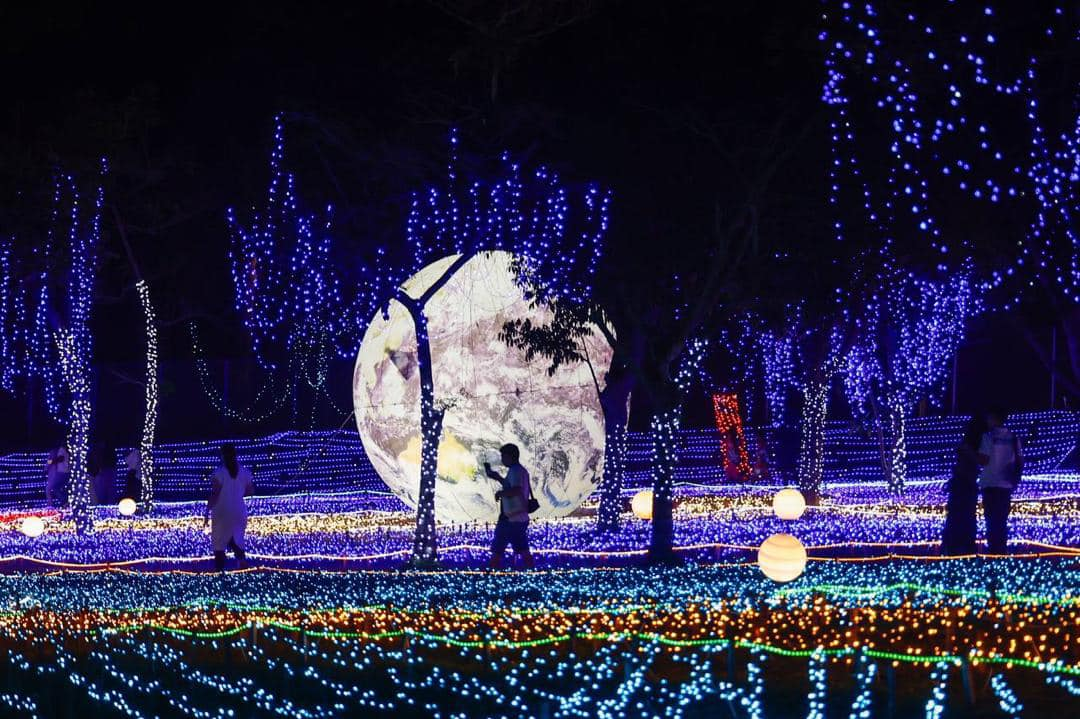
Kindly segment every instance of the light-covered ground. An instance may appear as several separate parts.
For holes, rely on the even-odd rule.
[[[680,568],[644,567],[649,524],[626,511],[619,533],[596,534],[590,505],[575,516],[530,527],[538,570],[486,572],[489,526],[442,528],[442,568],[405,571],[414,517],[391,495],[366,493],[253,498],[248,534],[253,568],[219,575],[210,570],[200,504],[161,505],[153,517],[121,518],[113,508],[101,508],[95,533],[79,539],[63,516],[47,517],[45,533],[33,540],[17,531],[26,513],[8,514],[0,540],[0,714],[211,717],[250,716],[629,717],[806,716],[819,701],[829,716],[890,715],[999,716],[1003,705],[1024,716],[1070,715],[1080,708],[1080,498],[1076,476],[1027,477],[1014,507],[1011,557],[940,558],[937,551],[943,517],[941,484],[914,485],[901,503],[867,484],[831,487],[824,503],[789,523],[772,516],[773,487],[680,487],[676,519]],[[755,563],[757,546],[773,532],[791,532],[808,548],[810,558],[801,577],[783,585],[766,578]]]

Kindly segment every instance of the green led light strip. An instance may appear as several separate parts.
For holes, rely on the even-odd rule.
[[[592,641],[616,642],[630,640],[658,643],[670,647],[687,648],[705,646],[732,646],[786,657],[807,658],[819,651],[827,656],[853,655],[861,651],[873,658],[910,663],[963,662],[1021,666],[1050,673],[1080,676],[1080,666],[1066,665],[1059,662],[1037,662],[1017,657],[944,655],[921,655],[852,647],[830,649],[796,650],[742,640],[714,639],[681,640],[653,633],[637,632],[611,632],[556,635],[540,639],[522,641],[500,640],[462,640],[446,635],[431,634],[409,629],[373,633],[312,630],[284,623],[271,621],[261,624],[296,633],[306,633],[308,637],[374,640],[407,636],[449,646],[468,648],[490,648],[511,649],[530,648],[560,643],[577,639]],[[104,634],[139,631],[146,629],[197,639],[214,639],[235,636],[259,625],[250,622],[232,629],[215,632],[199,632],[152,624],[136,624],[98,630]]]
[[[775,596],[784,597],[818,592],[819,593],[847,597],[872,597],[899,590],[964,597],[992,598],[995,594],[984,590],[967,590],[928,586],[911,583],[896,583],[881,587],[851,585],[816,584],[810,586],[779,590]],[[1058,598],[1030,595],[1001,593],[996,595],[998,599],[1006,602],[1036,604],[1080,604],[1080,597],[1069,596]]]

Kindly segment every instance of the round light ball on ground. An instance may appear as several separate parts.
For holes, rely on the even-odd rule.
[[[23,519],[20,525],[20,531],[26,536],[30,538],[36,538],[40,536],[44,533],[45,529],[44,521],[40,517],[34,516],[28,516]]]
[[[643,490],[636,493],[632,499],[631,504],[631,508],[634,515],[640,519],[647,520],[652,519],[653,499],[653,492],[650,490]]]
[[[774,513],[779,519],[786,520],[797,520],[802,516],[806,508],[805,498],[799,490],[792,488],[786,488],[781,490],[774,496],[773,505]]]
[[[533,518],[569,515],[592,493],[601,474],[604,445],[604,423],[593,372],[602,386],[611,358],[611,348],[596,332],[580,338],[593,370],[584,362],[568,363],[549,376],[546,359],[526,360],[523,350],[507,346],[499,337],[507,321],[528,320],[534,325],[547,325],[552,315],[542,307],[532,307],[515,281],[509,252],[485,252],[470,258],[424,305],[432,356],[435,401],[446,408],[438,451],[435,505],[436,519],[442,523],[493,522],[497,519],[496,483],[484,475],[483,462],[489,461],[500,474],[498,447],[509,442],[519,446],[522,465],[530,472],[532,493],[541,505]],[[357,424],[365,451],[381,480],[408,506],[417,506],[421,457],[419,368],[415,324],[405,306],[392,300],[385,315],[379,311],[370,323],[359,350],[353,377],[353,399]],[[459,257],[452,256],[431,263],[404,282],[403,289],[415,298],[434,285]]]
[[[118,506],[118,510],[121,515],[127,517],[134,515],[137,509],[137,504],[134,499],[128,498],[120,499]]]
[[[807,561],[807,552],[803,544],[794,536],[784,533],[778,533],[772,535],[763,542],[758,551],[758,564],[762,572],[771,579],[777,582],[789,582],[800,576],[805,569]]]

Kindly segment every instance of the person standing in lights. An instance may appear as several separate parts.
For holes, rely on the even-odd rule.
[[[769,447],[767,438],[765,432],[760,429],[755,432],[753,477],[756,482],[765,483],[771,479],[768,451]]]
[[[50,452],[47,459],[46,468],[46,485],[45,490],[47,504],[51,507],[62,506],[66,501],[66,492],[69,476],[69,457],[66,445],[61,445]]]
[[[87,456],[87,470],[90,477],[90,504],[95,505],[109,504],[111,500],[111,490],[114,480],[114,471],[107,459],[110,454],[103,445],[97,444],[92,447]]]
[[[1012,492],[1018,484],[1022,470],[1022,450],[1019,440],[1013,432],[1004,426],[1008,414],[999,408],[987,413],[986,419],[988,430],[982,437],[976,460],[982,467],[978,482],[983,498],[983,510],[986,526],[988,549],[991,554],[1006,554],[1008,550],[1008,517],[1010,510]]]
[[[125,484],[122,498],[129,498],[137,502],[141,499],[142,490],[141,481],[141,454],[139,448],[134,448],[125,456],[125,465],[127,469],[125,476]]]
[[[246,529],[247,513],[245,497],[253,493],[253,478],[250,470],[239,465],[235,445],[225,443],[220,450],[222,465],[211,476],[213,488],[207,507],[211,528],[211,534],[216,570],[220,572],[225,570],[226,549],[231,549],[238,560],[238,565],[242,570],[246,565],[244,534]]]
[[[947,485],[948,496],[942,543],[942,554],[948,556],[975,554],[977,525],[976,517],[979,491],[978,480],[982,468],[979,462],[978,453],[982,439],[987,430],[986,418],[976,414],[968,422],[957,450],[956,461]]]
[[[726,481],[729,483],[738,483],[743,481],[740,470],[740,462],[739,439],[735,427],[729,427],[724,436],[722,444],[723,460],[723,465]]]
[[[520,450],[515,444],[507,444],[500,448],[501,462],[508,469],[505,478],[494,471],[486,461],[484,465],[486,476],[500,483],[501,489],[495,493],[495,498],[500,507],[500,512],[494,533],[490,563],[490,568],[499,569],[503,566],[504,553],[507,545],[512,546],[514,552],[522,556],[523,566],[528,570],[535,565],[528,546],[527,530],[529,519],[529,504],[532,496],[529,473],[520,463]]]

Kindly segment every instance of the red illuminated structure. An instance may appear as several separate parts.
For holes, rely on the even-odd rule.
[[[743,482],[750,476],[751,471],[737,393],[715,393],[712,397],[715,420],[720,435],[724,474],[729,482]]]

